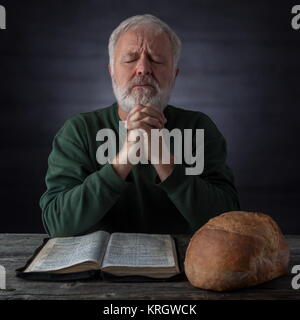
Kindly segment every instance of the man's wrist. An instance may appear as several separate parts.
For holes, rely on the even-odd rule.
[[[120,160],[119,154],[113,159],[112,164],[112,166],[118,175],[119,175],[124,181],[130,172],[133,166],[129,161],[128,163],[128,161],[124,163],[121,161]]]
[[[174,158],[170,153],[170,163],[165,164],[161,162],[157,164],[153,164],[154,167],[161,181],[163,181],[168,177],[169,177],[174,169]]]

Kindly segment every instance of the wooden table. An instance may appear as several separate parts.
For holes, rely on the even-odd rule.
[[[291,280],[295,275],[290,272],[293,265],[300,265],[300,235],[285,235],[291,250],[291,261],[288,273],[281,277],[260,285],[231,292],[215,292],[203,290],[193,287],[186,279],[178,282],[127,283],[113,283],[94,280],[70,282],[34,282],[15,277],[15,269],[24,265],[27,259],[31,256],[33,252],[41,243],[46,234],[0,234],[0,264],[6,268],[6,290],[0,290],[0,299],[84,299],[100,300],[105,299],[128,299],[132,300],[143,299],[143,300],[152,299],[183,300],[181,299],[212,300],[219,300],[238,299],[249,300],[256,299],[267,300],[280,299],[284,300],[291,299],[300,299],[300,289],[296,290],[291,287]],[[188,235],[174,235],[178,244],[179,256],[181,263],[183,262],[185,251],[190,238]]]

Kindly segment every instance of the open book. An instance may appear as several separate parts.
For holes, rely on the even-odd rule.
[[[126,233],[109,233],[105,231],[97,231],[86,235],[73,237],[61,237],[49,239],[38,252],[30,261],[23,270],[22,274],[37,273],[68,274],[94,270],[100,270],[115,276],[143,276],[153,278],[168,278],[180,273],[175,243],[172,235],[158,234]]]

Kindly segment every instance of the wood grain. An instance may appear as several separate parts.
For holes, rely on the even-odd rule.
[[[31,255],[36,247],[40,245],[46,234],[0,234],[0,264],[6,268],[7,276],[7,290],[0,290],[0,300],[7,299],[17,299],[24,300],[33,299],[37,300],[50,299],[58,300],[62,299],[67,300],[79,299],[83,300],[87,299],[92,300],[118,299],[133,300],[154,300],[158,299],[175,300],[195,299],[196,300],[230,300],[234,299],[249,300],[257,299],[262,300],[300,300],[300,290],[294,290],[291,286],[291,281],[294,275],[290,271],[292,266],[296,264],[300,264],[300,235],[285,235],[291,250],[291,259],[290,270],[286,275],[260,285],[230,292],[217,292],[202,290],[194,287],[186,280],[174,282],[132,283],[115,283],[99,280],[90,280],[70,282],[59,282],[29,281],[15,277],[15,269],[24,265],[26,261]],[[183,263],[186,248],[190,238],[190,235],[173,235],[176,239],[178,247],[180,263]]]

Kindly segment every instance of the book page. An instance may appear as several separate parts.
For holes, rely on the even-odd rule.
[[[81,236],[71,237],[61,237],[50,239],[25,271],[25,272],[34,271],[38,272],[41,271],[50,271],[57,270],[90,260],[98,262],[101,266],[102,261],[110,235],[107,231],[97,231],[90,234]]]
[[[170,235],[154,234],[130,233],[113,233],[110,238],[103,261],[103,267],[111,266],[146,267],[166,267],[175,266],[175,262],[172,244],[173,239]]]

